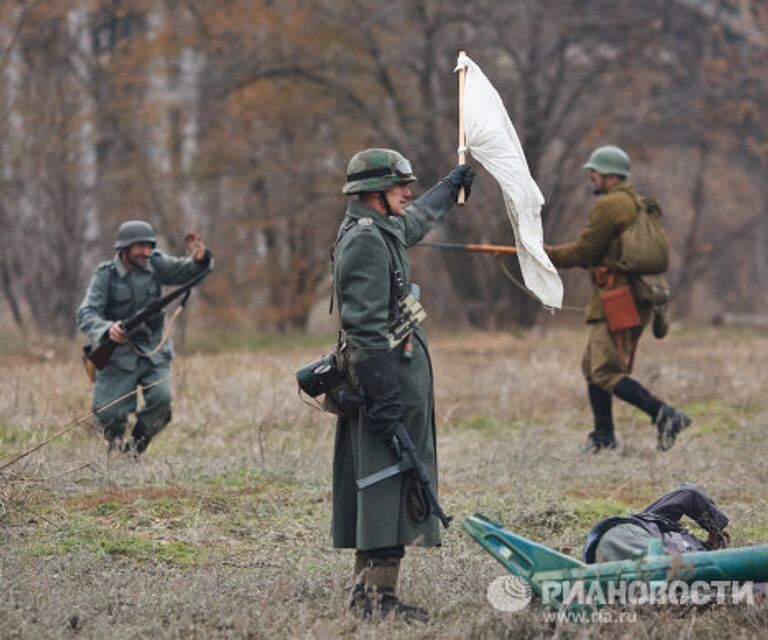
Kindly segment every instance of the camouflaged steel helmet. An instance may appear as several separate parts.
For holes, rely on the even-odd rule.
[[[409,161],[397,151],[388,149],[370,148],[357,153],[352,158],[349,163],[347,173],[347,181],[342,190],[343,194],[348,195],[367,192],[379,192],[396,185],[409,183],[417,180]]]
[[[131,220],[122,223],[118,228],[117,239],[114,245],[115,250],[126,249],[131,245],[137,243],[151,243],[154,247],[156,244],[156,240],[154,231],[151,225],[145,221],[137,220]]]
[[[613,174],[627,177],[630,173],[630,159],[628,155],[624,150],[617,146],[602,146],[593,151],[587,163],[582,168],[594,170],[603,175],[609,175]]]

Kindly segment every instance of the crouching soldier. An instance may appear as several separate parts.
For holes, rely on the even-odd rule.
[[[156,250],[156,239],[152,226],[145,221],[131,220],[120,225],[114,247],[117,252],[113,259],[99,264],[94,271],[83,300],[77,312],[77,326],[96,346],[108,338],[118,345],[106,366],[95,374],[93,405],[110,450],[117,449],[141,454],[152,439],[171,421],[170,361],[174,355],[171,341],[163,338],[164,315],[159,313],[128,335],[121,323],[161,297],[161,286],[182,284],[213,266],[211,255],[200,237],[193,234],[188,240],[190,257],[173,257]],[[103,410],[99,409],[135,390],[140,384],[143,388],[143,407],[137,411],[136,393]],[[124,442],[128,415],[136,412],[136,422],[130,439]]]
[[[396,592],[400,563],[407,545],[435,546],[440,544],[439,523],[421,485],[412,473],[401,473],[359,491],[355,482],[396,462],[394,433],[403,424],[430,479],[429,485],[437,492],[436,442],[432,371],[425,335],[418,326],[409,328],[411,338],[404,340],[397,322],[402,305],[412,291],[406,249],[420,240],[456,202],[462,186],[468,196],[474,174],[466,164],[457,167],[412,203],[411,183],[417,180],[408,160],[396,151],[385,149],[365,149],[351,159],[343,192],[350,200],[335,243],[334,288],[345,345],[351,367],[366,400],[366,406],[353,417],[341,417],[337,425],[333,471],[333,545],[338,548],[356,549],[351,607],[356,614],[367,619],[394,616],[407,620],[428,620],[425,609],[400,602]]]

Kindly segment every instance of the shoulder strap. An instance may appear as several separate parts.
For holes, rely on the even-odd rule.
[[[353,220],[352,220],[342,228],[333,244],[331,246],[329,251],[330,257],[331,287],[329,301],[329,315],[333,313],[334,299],[334,273],[335,255],[338,244],[343,238],[349,230],[353,228],[357,223]]]
[[[644,513],[633,514],[633,517],[645,523],[652,523],[656,525],[662,533],[673,532],[680,532],[686,530],[680,523],[665,517],[658,514],[642,512]]]
[[[392,282],[392,288],[393,294],[397,301],[403,298],[406,293],[406,284],[404,278],[404,270],[396,253],[390,243],[385,240],[385,244],[387,247],[390,254],[392,268],[390,271],[390,275]]]
[[[112,286],[116,272],[116,268],[114,264],[110,264],[108,268],[107,293],[105,303],[105,312],[110,307]]]

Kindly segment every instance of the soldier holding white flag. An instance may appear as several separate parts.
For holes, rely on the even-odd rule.
[[[357,389],[365,398],[365,407],[338,418],[333,467],[333,509],[332,532],[334,547],[355,549],[354,583],[349,604],[356,615],[369,619],[396,617],[409,621],[426,621],[430,617],[423,608],[401,602],[397,594],[399,568],[407,545],[435,546],[440,544],[439,521],[425,492],[424,483],[412,473],[400,473],[361,490],[356,482],[397,462],[398,427],[404,427],[424,467],[435,495],[438,491],[432,368],[425,335],[418,323],[424,314],[413,314],[410,347],[397,328],[405,301],[417,298],[410,276],[407,248],[418,243],[456,203],[461,188],[468,197],[475,172],[466,164],[458,166],[414,200],[411,185],[417,178],[409,161],[394,149],[372,148],[360,151],[350,160],[343,192],[350,199],[334,245],[333,277],[342,335],[339,352],[346,354]]]

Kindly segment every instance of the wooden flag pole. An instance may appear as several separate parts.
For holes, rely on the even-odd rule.
[[[462,164],[466,163],[466,154],[464,150],[466,145],[466,138],[464,126],[464,99],[466,72],[466,67],[462,67],[458,73],[458,163]],[[463,186],[459,192],[457,202],[462,207],[465,203],[465,192]],[[458,55],[459,61],[466,54],[462,49]]]

